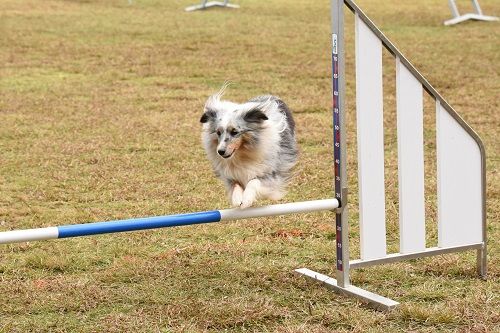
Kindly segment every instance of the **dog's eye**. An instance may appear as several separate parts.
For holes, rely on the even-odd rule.
[[[219,130],[218,129],[216,133],[219,137],[221,135],[221,131]]]
[[[230,133],[233,137],[234,136],[238,134],[238,131],[234,129],[233,130],[232,129]]]

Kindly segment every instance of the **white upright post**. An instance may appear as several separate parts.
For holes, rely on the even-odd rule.
[[[448,0],[448,4],[451,11],[452,12],[452,16],[455,18],[460,16],[460,14],[458,10],[457,6],[454,0]]]
[[[483,15],[482,11],[479,4],[478,0],[472,0],[473,6],[475,10],[476,13],[480,15]]]
[[[358,155],[359,208],[360,220],[360,249],[361,259],[372,259],[385,257],[386,253],[385,200],[384,169],[383,98],[382,47],[382,42],[359,17],[356,12],[355,17],[355,49],[356,71],[356,108]]]
[[[424,188],[423,113],[423,86],[415,77],[406,66],[402,64],[400,58],[396,56],[396,90],[397,112],[398,167],[399,199],[400,247],[400,253],[404,254],[424,251],[426,246],[425,235],[425,207]]]

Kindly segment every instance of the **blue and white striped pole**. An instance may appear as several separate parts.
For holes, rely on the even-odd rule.
[[[338,201],[335,199],[320,200],[290,203],[240,209],[239,208],[163,216],[131,219],[105,222],[100,222],[31,229],[0,232],[0,244],[5,244],[41,240],[75,237],[91,235],[123,232],[159,228],[236,220],[259,217],[282,215],[297,213],[303,213],[326,210],[333,210],[338,207]]]

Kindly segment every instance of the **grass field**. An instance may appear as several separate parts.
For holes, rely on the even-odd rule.
[[[182,9],[198,0],[136,0],[129,6],[126,0],[1,0],[0,5],[0,230],[6,230],[227,208],[222,184],[214,177],[201,147],[199,119],[206,96],[216,91],[226,79],[234,82],[226,97],[240,101],[269,91],[282,97],[295,112],[301,156],[286,202],[332,197],[332,152],[329,1],[248,0],[239,2],[241,9],[185,13]],[[379,313],[292,274],[295,268],[304,267],[334,275],[334,217],[329,213],[258,219],[219,225],[196,226],[55,241],[0,246],[0,332],[452,332],[500,332],[500,187],[499,165],[500,155],[500,23],[467,23],[454,27],[444,27],[441,22],[451,16],[445,0],[397,1],[359,0],[359,4],[484,140],[487,154],[488,235],[489,275],[487,282],[476,277],[474,252],[450,255],[353,271],[352,283],[403,303],[395,312]],[[397,154],[393,61],[385,54],[386,192],[389,250],[398,251]],[[437,244],[436,211],[435,121],[431,99],[425,99],[426,210],[429,246]],[[352,18],[347,10],[348,42],[348,126],[350,194],[357,192],[355,135]],[[359,253],[356,198],[351,194],[352,247],[353,259]],[[500,1],[480,0],[485,14],[500,15]],[[471,3],[464,0],[457,2],[464,12]]]

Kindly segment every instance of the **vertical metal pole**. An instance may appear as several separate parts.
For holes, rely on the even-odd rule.
[[[451,10],[453,17],[457,17],[460,16],[458,9],[456,5],[455,0],[448,0],[450,10]]]
[[[481,163],[482,175],[482,228],[482,238],[483,244],[482,248],[477,251],[477,271],[479,276],[483,279],[487,279],[487,227],[486,204],[486,159],[485,154],[483,149],[482,159]]]
[[[484,242],[482,248],[477,250],[477,272],[479,276],[483,279],[487,279],[487,249],[486,242]]]
[[[475,10],[476,14],[481,15],[483,15],[482,11],[478,2],[478,0],[472,0],[472,3]]]
[[[332,53],[333,109],[334,143],[335,198],[339,200],[340,206],[337,210],[336,215],[336,277],[338,286],[344,288],[350,285],[349,276],[349,242],[348,238],[347,201],[346,155],[345,118],[344,102],[345,98],[345,65],[344,42],[344,0],[331,0]]]

